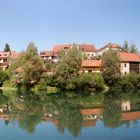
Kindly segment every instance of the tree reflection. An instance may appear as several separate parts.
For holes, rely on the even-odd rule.
[[[105,97],[104,103],[103,107],[104,105],[103,117],[103,121],[105,126],[109,127],[114,128],[118,127],[121,123],[121,109],[120,100],[119,100],[120,98],[121,97],[113,93],[113,91],[110,92],[108,92]]]

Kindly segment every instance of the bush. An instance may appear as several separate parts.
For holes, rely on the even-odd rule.
[[[79,88],[82,89],[88,90],[91,89],[95,89],[100,90],[104,88],[104,81],[102,76],[100,75],[102,74],[92,73],[85,73],[81,75],[79,81]]]
[[[140,75],[139,75],[135,73],[131,73],[126,75],[121,76],[120,81],[119,83],[122,89],[125,90],[129,91],[130,90],[135,90],[140,88]]]

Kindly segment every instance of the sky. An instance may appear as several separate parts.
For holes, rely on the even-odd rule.
[[[100,48],[110,42],[120,44],[118,45],[123,45],[126,39],[130,44],[133,40],[140,51],[140,0],[0,0],[0,50],[3,50],[6,43],[10,45],[12,50],[19,51],[25,50],[30,42],[34,42],[37,47],[39,51],[46,50],[51,50],[54,45],[59,44],[69,44],[76,43],[81,44],[85,43],[90,44],[95,44],[96,48]]]

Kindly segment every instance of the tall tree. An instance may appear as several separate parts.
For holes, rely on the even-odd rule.
[[[129,45],[127,41],[125,39],[124,44],[122,48],[124,51],[129,52]]]
[[[21,81],[25,86],[26,84],[26,87],[30,87],[30,86],[35,84],[35,83],[39,82],[40,78],[40,76],[42,73],[43,66],[42,61],[39,57],[38,55],[36,45],[35,47],[34,43],[30,43],[27,48],[26,51],[22,52],[21,56],[19,58],[16,62],[16,67],[12,65],[15,65],[15,62],[11,63],[10,68],[11,71],[15,71],[17,68],[21,68],[22,70],[23,71],[19,73]]]
[[[10,45],[6,43],[5,45],[4,52],[10,52],[11,50],[10,49]]]
[[[79,71],[81,66],[81,54],[77,49],[76,47],[71,47],[73,48],[69,49],[67,53],[63,51],[59,54],[58,59],[58,61],[55,66],[54,71],[55,76],[56,74],[56,79],[59,84],[59,87],[69,89],[70,87],[71,89],[73,85],[74,87],[73,82],[74,82],[76,77],[79,75]]]
[[[120,74],[120,59],[117,51],[109,50],[103,55],[102,59],[103,63],[102,64],[102,74],[106,84],[111,87],[112,85],[113,87],[116,83],[116,81],[118,77]]]
[[[133,41],[130,45],[130,52],[133,53],[138,53],[138,50],[135,43]]]

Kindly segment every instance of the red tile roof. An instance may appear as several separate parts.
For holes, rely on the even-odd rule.
[[[53,48],[54,54],[56,54],[60,51],[66,49],[64,48],[68,48],[69,50],[70,46],[71,45],[55,45]]]
[[[18,67],[15,71],[16,73],[20,73],[24,71],[22,67]]]
[[[127,121],[132,120],[136,120],[140,118],[140,111],[135,111],[137,112],[126,112],[122,113],[122,120]]]
[[[140,55],[136,53],[120,52],[119,53],[119,54],[121,61],[126,62],[140,62]]]
[[[80,47],[78,49],[82,51],[83,52],[96,52],[96,49],[94,45],[86,44],[79,44],[75,45]],[[71,44],[67,44],[63,45],[55,45],[53,48],[53,50],[55,54],[62,50],[68,49],[72,46],[74,45]]]
[[[10,58],[11,58],[15,59],[20,57],[20,53],[18,52],[12,51],[11,54]]]
[[[102,113],[102,108],[96,108],[92,109],[81,109],[80,112],[82,115],[92,115],[90,114],[99,115]]]
[[[121,48],[118,44],[108,43],[108,44],[101,48],[96,51],[98,51],[102,50],[106,48],[111,48],[109,49],[114,48],[119,48],[117,49]]]
[[[54,55],[54,51],[42,51],[41,53],[40,51],[40,56],[48,56],[46,57],[53,56]]]
[[[102,61],[100,60],[82,60],[82,67],[101,67],[102,63]]]
[[[94,45],[82,44],[84,45],[79,45],[80,48],[79,49],[83,52],[96,52],[96,49]]]

